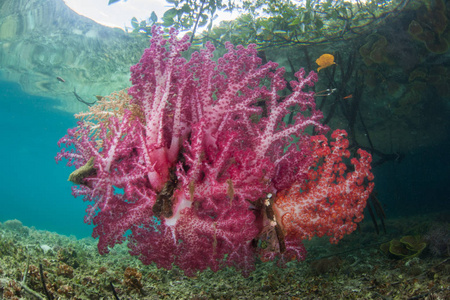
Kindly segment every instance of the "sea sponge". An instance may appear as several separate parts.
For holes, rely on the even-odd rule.
[[[448,97],[449,94],[450,96],[450,86],[448,83],[450,80],[450,71],[445,67],[441,65],[437,65],[439,66],[434,66],[429,69],[428,82],[430,84],[433,86],[440,97]]]
[[[419,67],[410,72],[408,80],[412,85],[410,86],[412,91],[413,90],[418,93],[422,93],[426,88],[425,84],[429,86],[433,86],[440,97],[447,97],[450,93],[450,86],[447,84],[450,80],[450,72],[445,66],[440,65],[436,66],[433,66],[429,68]]]
[[[359,52],[363,59],[363,60],[367,66],[374,64],[391,63],[388,53],[387,49],[388,41],[384,36],[380,35],[373,35],[367,43],[360,47]],[[376,37],[376,39],[373,38]]]
[[[364,82],[366,86],[372,89],[376,88],[377,87],[381,84],[386,81],[386,80],[381,73],[375,70],[368,69],[365,73]]]
[[[446,6],[443,0],[437,0],[427,3],[428,7],[425,9],[418,9],[418,20],[424,24],[434,32],[440,35],[446,30],[447,25]]]
[[[143,286],[142,282],[141,281],[142,277],[142,273],[140,272],[136,269],[131,267],[127,267],[124,273],[124,277],[123,284],[124,285],[130,289],[141,290]]]
[[[426,248],[427,244],[424,240],[422,236],[417,236],[407,235],[409,236],[405,236],[400,239],[400,242],[404,244],[409,251],[413,253],[410,257],[414,257],[417,256]]]
[[[419,256],[421,252],[425,249],[427,245],[421,236],[414,236],[408,235],[410,236],[403,236],[400,240],[394,239],[387,243],[383,243],[380,247],[381,251],[388,255],[393,256],[397,258],[401,258],[410,259]]]
[[[447,27],[448,22],[446,14],[446,4],[441,0],[435,0],[432,5],[425,6],[424,5],[417,9],[417,18],[411,21],[408,27],[409,34],[416,40],[423,42],[428,51],[433,53],[440,54],[447,52],[449,47],[449,43],[446,38],[444,33],[449,31]]]
[[[396,98],[400,96],[403,90],[401,84],[395,81],[389,80],[391,81],[386,81],[386,90],[390,96],[392,96]]]
[[[431,42],[426,43],[426,48],[431,52],[437,54],[442,54],[447,52],[449,48],[449,44],[446,39],[440,36],[436,36],[434,40]]]
[[[423,33],[423,29],[422,27],[417,21],[413,20],[412,20],[408,27],[408,33],[410,34],[415,38],[416,38]]]
[[[446,223],[441,225],[433,227],[426,235],[425,238],[429,245],[430,253],[435,256],[440,257],[450,257],[450,226]]]
[[[410,82],[412,82],[416,80],[426,80],[428,76],[427,71],[425,68],[421,67],[419,67],[410,72],[408,80]]]

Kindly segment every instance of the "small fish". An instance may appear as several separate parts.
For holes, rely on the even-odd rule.
[[[59,77],[56,77],[57,80],[64,83],[66,81],[64,79],[58,76]]]
[[[96,97],[98,101],[102,100],[103,96],[97,95],[94,96]]]
[[[334,93],[337,89],[335,88],[331,88],[333,89],[326,89],[318,92],[313,96],[318,97],[324,97],[329,96]]]
[[[321,69],[326,68],[334,64],[336,64],[334,61],[334,56],[330,54],[322,54],[316,61],[316,62],[319,66],[318,70],[317,68],[318,73]]]
[[[349,95],[342,98],[343,99],[350,99],[354,96],[351,94]]]

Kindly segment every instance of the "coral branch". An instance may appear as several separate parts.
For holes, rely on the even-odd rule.
[[[315,235],[319,236],[328,235],[332,243],[336,243],[346,234],[353,232],[356,228],[356,224],[363,219],[363,212],[368,198],[373,188],[373,176],[370,171],[371,155],[359,148],[358,152],[360,159],[353,158],[351,162],[355,170],[346,174],[347,168],[342,160],[349,157],[347,134],[344,130],[337,130],[331,135],[336,141],[331,143],[332,147],[329,149],[325,136],[316,136],[312,137],[314,145],[314,167],[310,169],[307,181],[293,184],[289,189],[279,192],[275,201],[275,209],[279,219],[283,225],[285,231],[294,235],[300,239],[309,239]]]

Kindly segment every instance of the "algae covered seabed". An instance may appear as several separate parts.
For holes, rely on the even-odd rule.
[[[138,259],[128,254],[126,245],[119,245],[112,249],[109,254],[102,256],[97,253],[96,240],[91,238],[79,239],[26,227],[18,220],[5,221],[0,227],[0,290],[4,299],[37,299],[32,293],[36,293],[44,299],[275,299],[450,299],[450,212],[386,220],[386,233],[376,234],[373,225],[368,221],[364,222],[358,232],[344,238],[338,245],[331,245],[326,237],[304,242],[309,254],[304,262],[289,262],[285,268],[278,268],[275,263],[257,262],[255,271],[246,278],[230,267],[215,273],[209,270],[197,274],[195,278],[186,277],[176,266],[171,270],[157,269],[155,265],[144,266]],[[391,248],[391,253],[384,253],[380,246],[393,240],[398,241],[407,236],[414,236],[421,246],[416,249],[413,245],[400,244],[404,249]],[[49,296],[45,296],[40,269],[41,269]],[[113,285],[116,295],[112,291]]]

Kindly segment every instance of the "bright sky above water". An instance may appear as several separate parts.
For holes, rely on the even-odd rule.
[[[131,20],[134,16],[139,20],[145,20],[149,18],[153,10],[160,20],[164,13],[169,7],[165,0],[127,0],[126,2],[121,1],[108,6],[108,0],[64,0],[68,6],[79,14],[88,17],[101,24],[112,27],[117,27],[122,28],[127,27],[131,27]],[[222,12],[217,20],[215,20],[215,24],[218,24],[220,20],[232,19],[231,14]]]

